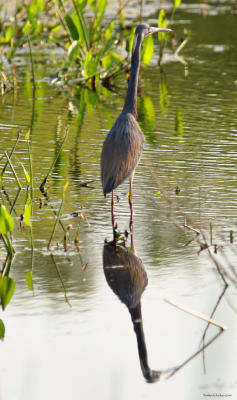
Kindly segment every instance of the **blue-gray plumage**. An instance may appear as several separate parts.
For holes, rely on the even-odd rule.
[[[104,143],[101,160],[101,172],[104,195],[111,192],[125,180],[130,177],[137,165],[141,156],[144,144],[144,136],[133,114],[132,113],[122,112],[113,126]]]
[[[131,222],[133,213],[132,206],[132,182],[135,169],[140,159],[143,150],[144,142],[144,136],[136,120],[137,114],[137,90],[140,60],[141,46],[143,39],[147,36],[156,32],[164,31],[171,32],[171,29],[149,27],[147,24],[139,24],[136,29],[134,37],[131,64],[131,69],[129,82],[124,106],[122,111],[106,138],[103,145],[101,157],[101,177],[104,196],[112,191],[112,202],[111,207],[113,224],[113,190],[129,177],[130,179],[129,201],[131,212]]]

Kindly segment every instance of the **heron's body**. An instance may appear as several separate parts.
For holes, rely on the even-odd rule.
[[[142,153],[144,144],[144,136],[133,114],[125,111],[123,111],[118,118],[106,138],[103,146],[101,160],[101,174],[104,196],[109,193],[120,185],[121,183],[132,175],[138,163]]]

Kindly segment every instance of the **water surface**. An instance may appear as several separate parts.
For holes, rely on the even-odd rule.
[[[107,285],[103,270],[102,255],[105,237],[111,240],[110,211],[110,197],[104,199],[102,195],[99,164],[101,148],[106,135],[123,106],[125,91],[125,79],[122,73],[116,83],[117,87],[114,93],[102,87],[98,94],[82,89],[60,90],[49,84],[52,69],[39,62],[37,66],[38,89],[32,94],[29,67],[18,66],[18,90],[2,97],[0,107],[1,151],[10,151],[16,139],[16,128],[33,129],[31,142],[35,189],[33,232],[35,249],[33,277],[34,295],[27,288],[24,275],[31,267],[29,229],[19,230],[19,217],[24,209],[26,190],[22,190],[17,200],[14,217],[16,225],[13,237],[17,252],[11,270],[11,275],[16,283],[16,291],[9,305],[2,315],[6,328],[6,338],[1,344],[1,392],[4,400],[64,398],[133,399],[199,399],[208,394],[237,395],[237,383],[235,370],[236,338],[236,282],[228,288],[213,318],[229,328],[205,352],[205,373],[201,354],[167,381],[163,376],[160,382],[148,385],[143,378],[139,362],[136,339],[128,310]],[[232,251],[229,242],[230,230],[236,231],[237,171],[237,153],[236,148],[237,130],[236,19],[231,2],[212,2],[206,8],[203,17],[199,4],[188,3],[177,10],[173,27],[177,33],[177,40],[182,37],[184,27],[192,31],[191,39],[181,54],[188,66],[188,77],[184,72],[184,65],[167,49],[166,61],[160,74],[155,53],[150,67],[141,69],[140,95],[138,106],[140,124],[146,137],[145,150],[134,179],[134,206],[135,210],[134,239],[137,257],[141,259],[148,276],[148,284],[141,298],[144,334],[151,368],[163,371],[180,364],[198,350],[206,324],[166,303],[164,299],[172,299],[206,315],[210,315],[223,289],[223,283],[206,250],[198,255],[199,245],[194,241],[187,246],[188,241],[196,236],[194,232],[182,229],[185,213],[192,228],[203,228],[208,236],[210,218],[213,224],[213,243],[223,244],[229,262],[236,264],[236,250]],[[63,248],[63,233],[58,225],[51,249],[54,259],[46,248],[55,220],[53,210],[58,210],[62,196],[62,187],[69,182],[62,213],[62,220],[65,226],[72,225],[67,253]],[[129,227],[128,182],[117,188],[116,217],[121,232]],[[50,165],[64,134],[67,125],[69,133],[59,159],[47,183],[48,201],[44,199],[38,188]],[[23,183],[22,167],[17,163],[17,158],[27,166],[27,149],[23,134],[16,150],[14,164]],[[18,193],[11,173],[7,170],[3,184],[11,202]],[[80,222],[79,253],[73,242],[80,219],[71,215],[84,210],[91,225]],[[209,327],[207,341],[216,334],[217,328]],[[55,263],[59,270],[66,289],[65,293]],[[2,193],[4,201],[8,207],[7,197]],[[87,268],[84,272],[81,266],[87,263]]]

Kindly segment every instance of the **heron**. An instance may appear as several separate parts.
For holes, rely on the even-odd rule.
[[[101,178],[104,197],[112,191],[111,207],[111,211],[113,231],[115,232],[114,205],[114,196],[113,191],[123,182],[129,178],[129,193],[130,217],[130,231],[131,233],[133,222],[133,210],[132,187],[133,180],[136,167],[140,159],[143,150],[145,139],[143,134],[136,120],[137,116],[137,92],[140,63],[141,46],[144,38],[157,32],[173,32],[168,28],[159,28],[151,27],[144,23],[137,25],[133,41],[133,46],[131,60],[131,69],[125,101],[122,111],[109,132],[104,142],[101,155]]]

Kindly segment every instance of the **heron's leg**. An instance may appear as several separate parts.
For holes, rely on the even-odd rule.
[[[130,230],[130,234],[133,235],[133,200],[132,195],[133,195],[132,191],[132,187],[134,174],[132,174],[129,181],[129,198],[130,214],[130,226],[129,224]]]

